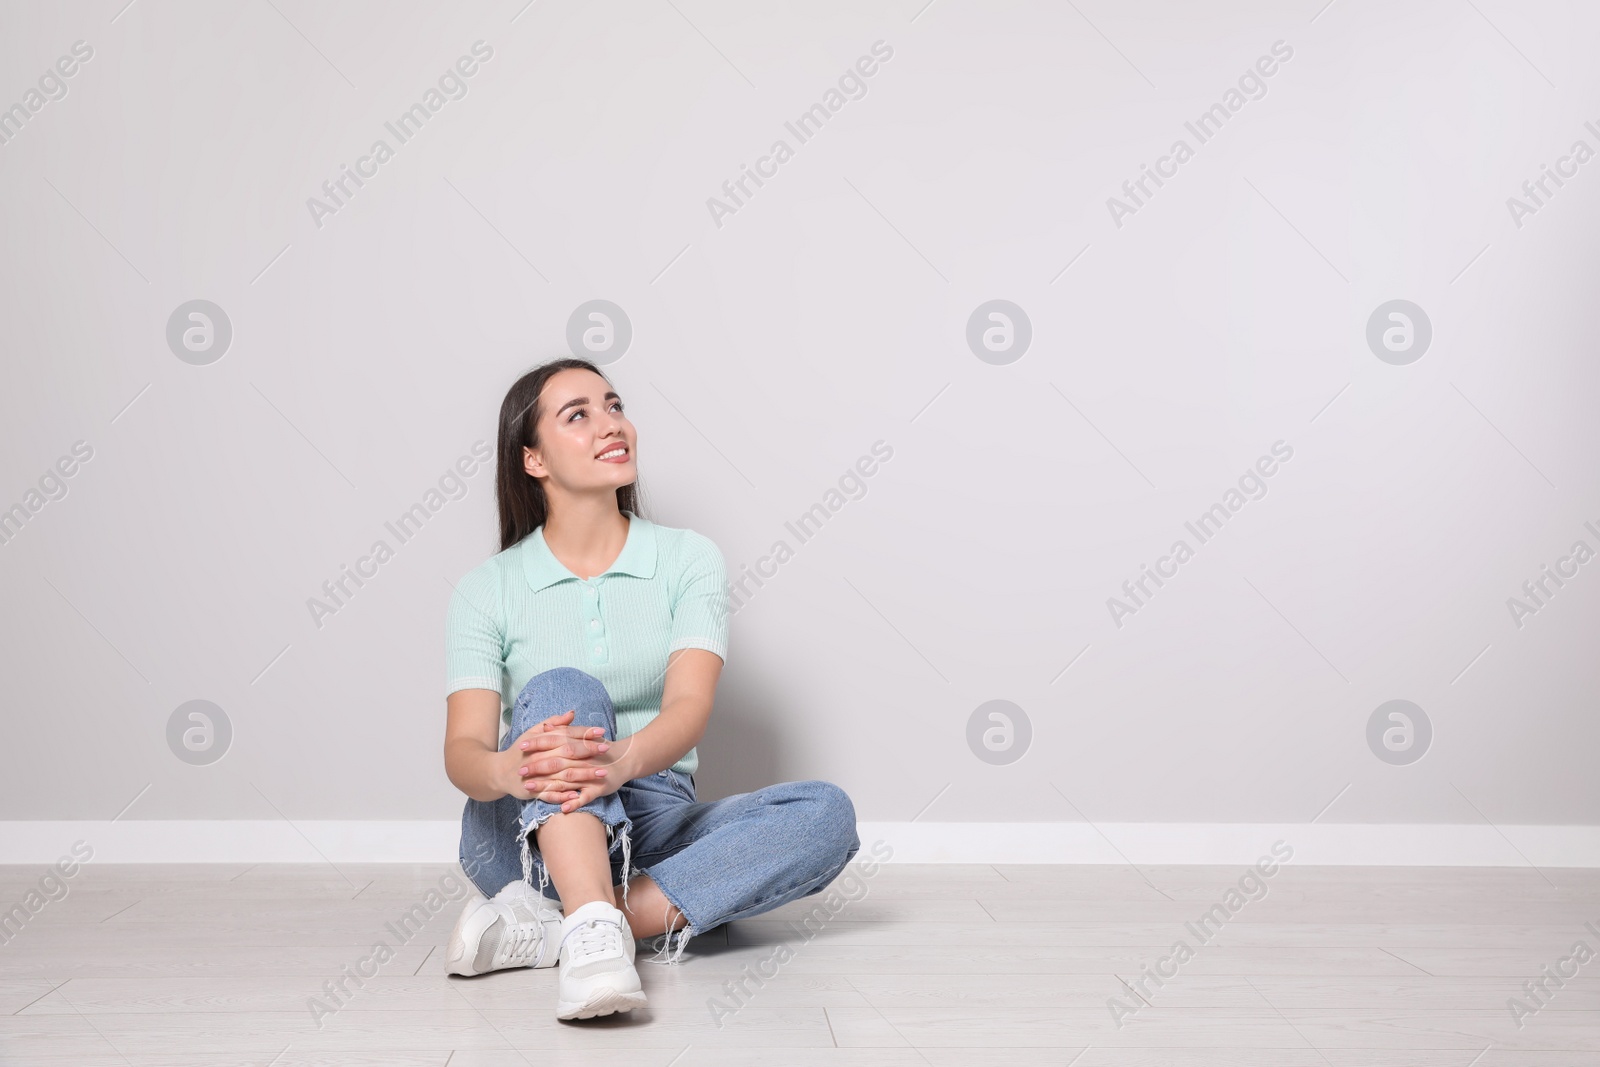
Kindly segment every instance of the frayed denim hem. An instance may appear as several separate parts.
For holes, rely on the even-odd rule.
[[[682,963],[682,955],[690,939],[697,933],[690,924],[678,930],[666,932],[651,939],[651,946],[656,954],[648,958],[646,962],[670,965]],[[674,933],[678,939],[674,948],[673,944]]]
[[[669,930],[650,939],[650,946],[656,952],[646,962],[670,965],[681,963],[683,953],[690,939],[699,932],[690,921],[687,914],[676,901],[672,900],[658,880],[656,886],[668,900],[668,906],[663,915],[663,927],[668,926],[672,909],[677,909],[685,924],[681,929]],[[674,938],[676,933],[677,939],[674,945]],[[641,870],[640,874],[648,874]]]

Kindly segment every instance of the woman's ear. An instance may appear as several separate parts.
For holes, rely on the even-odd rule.
[[[523,445],[524,471],[531,477],[540,477],[545,473],[542,462],[537,457],[533,450]]]

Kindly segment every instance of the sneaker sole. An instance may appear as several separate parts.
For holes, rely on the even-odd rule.
[[[557,1019],[565,1020],[582,1019],[630,1011],[646,1006],[647,1000],[644,992],[625,993],[607,989],[594,991],[586,1001],[580,1002],[558,1001]]]

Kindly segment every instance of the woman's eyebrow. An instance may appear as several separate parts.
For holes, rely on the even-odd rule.
[[[555,414],[559,416],[563,412],[569,408],[574,406],[587,404],[590,402],[588,397],[581,397],[570,400],[559,408]],[[621,399],[616,392],[608,392],[604,395],[606,400],[615,399]]]

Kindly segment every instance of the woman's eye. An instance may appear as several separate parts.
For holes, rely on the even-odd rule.
[[[568,420],[569,422],[576,418],[581,414],[585,414],[585,410],[580,408],[573,411]],[[611,405],[619,411],[623,410],[623,405],[621,401],[616,401]]]

